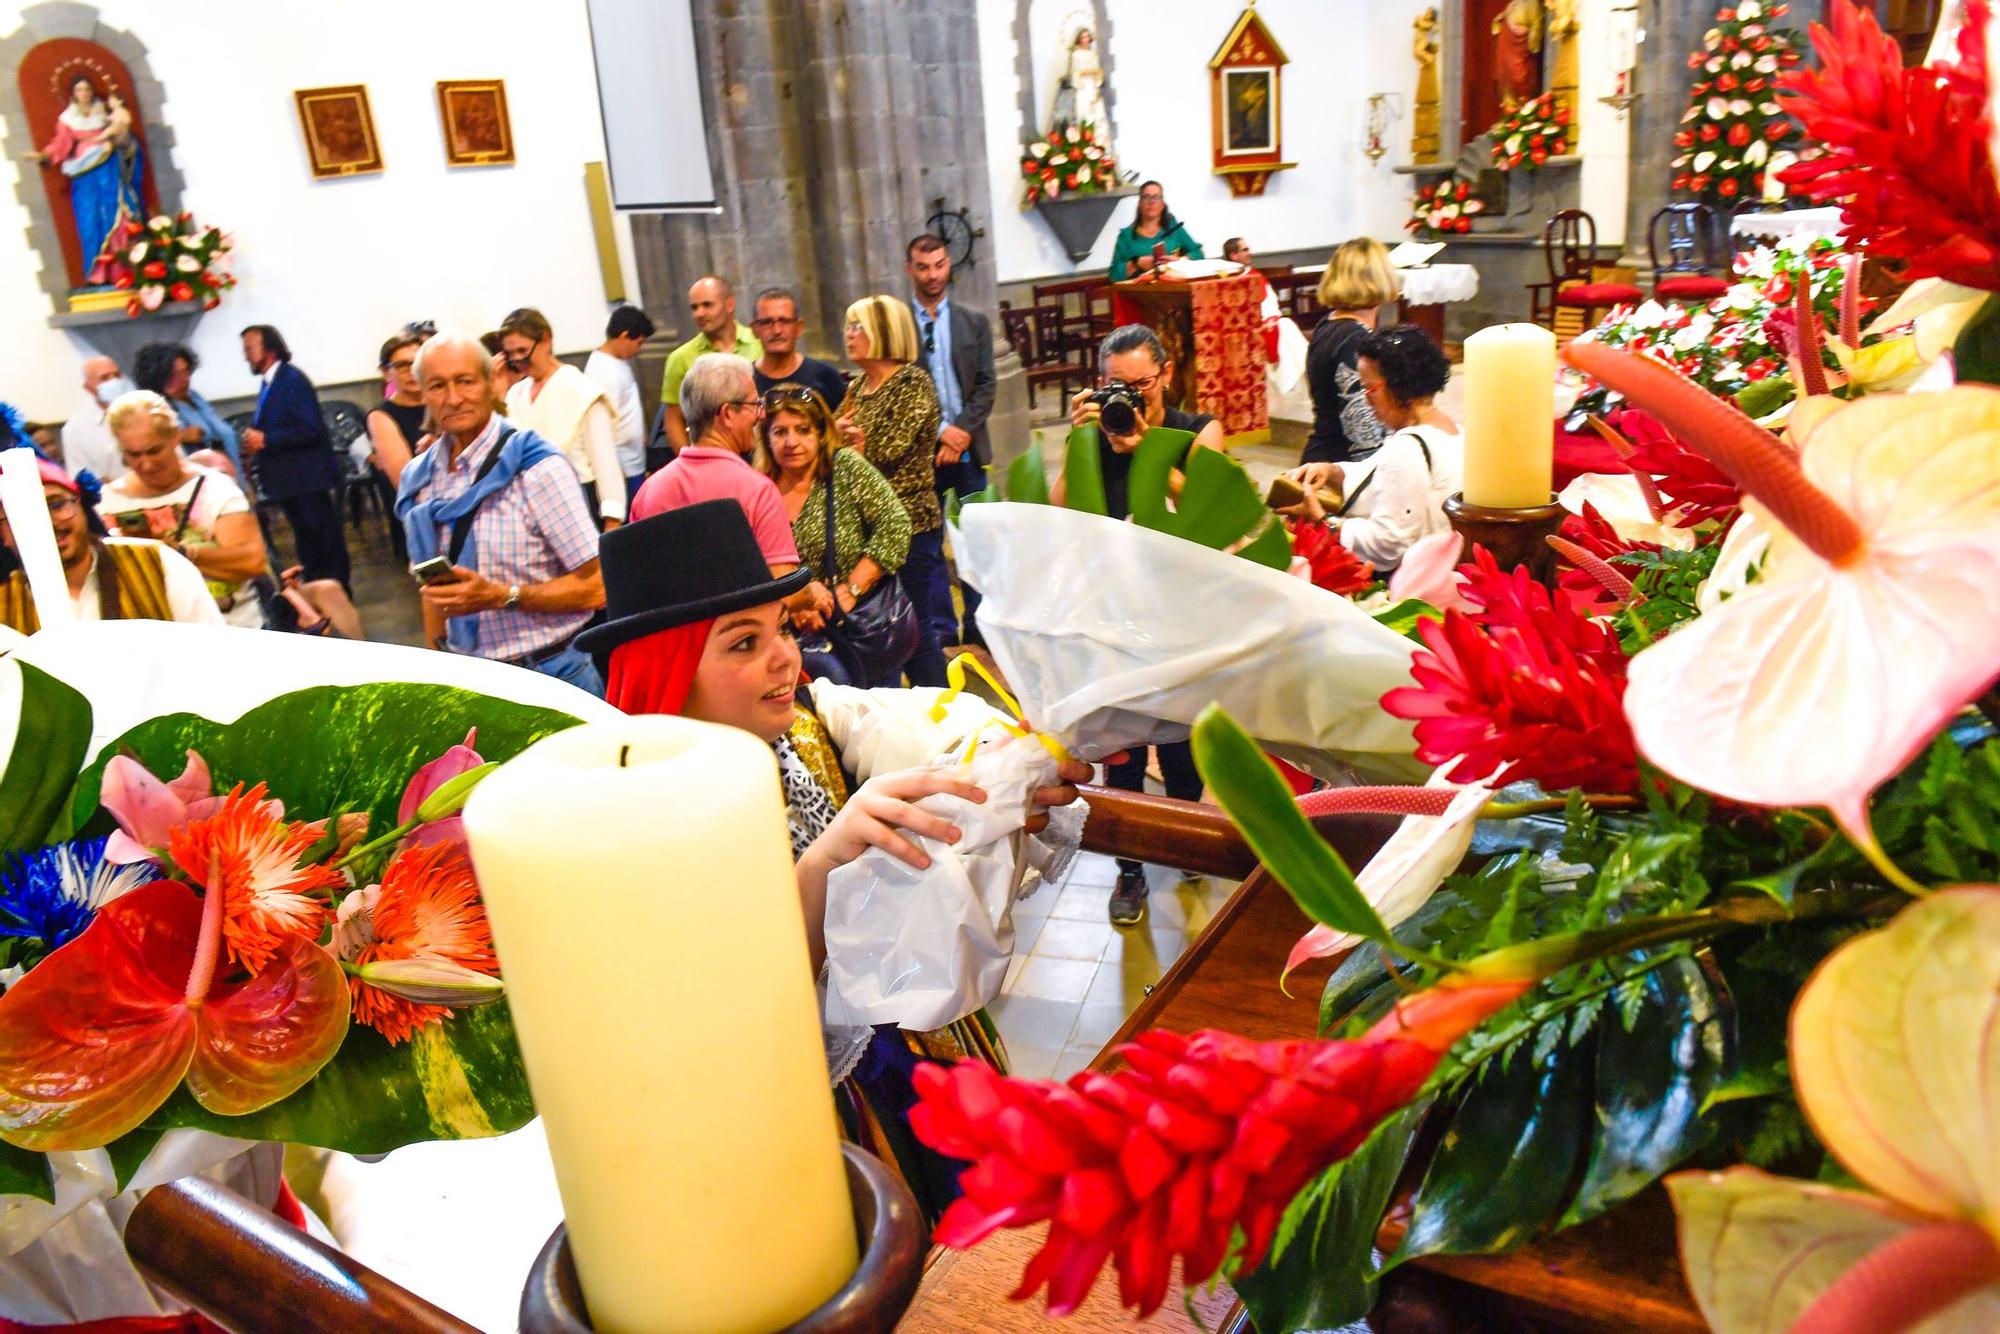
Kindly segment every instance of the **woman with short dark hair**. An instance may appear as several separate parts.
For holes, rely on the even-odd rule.
[[[171,403],[182,421],[178,442],[183,451],[191,454],[206,449],[217,450],[229,460],[239,485],[248,487],[248,478],[242,462],[237,432],[205,398],[192,389],[191,376],[200,364],[197,355],[185,344],[153,343],[138,348],[133,361],[133,379],[136,387],[161,395]]]
[[[1389,434],[1372,460],[1372,469],[1348,485],[1348,470],[1332,463],[1308,463],[1290,472],[1307,496],[1299,511],[1309,518],[1335,524],[1343,545],[1384,573],[1399,565],[1410,546],[1423,537],[1450,528],[1442,506],[1461,487],[1464,444],[1457,425],[1434,402],[1450,380],[1450,361],[1419,327],[1405,324],[1369,333],[1357,346],[1357,371],[1369,405]],[[1338,514],[1325,515],[1314,492],[1329,483],[1347,492]]]

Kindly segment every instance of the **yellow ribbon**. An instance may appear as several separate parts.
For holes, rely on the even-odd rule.
[[[931,707],[930,717],[934,724],[945,721],[949,704],[965,691],[968,669],[983,679],[996,695],[1012,718],[995,720],[1012,735],[1020,737],[1034,736],[1061,764],[1071,761],[1070,753],[1053,737],[1027,726],[1019,704],[1002,684],[970,653],[962,653],[949,662],[947,668],[948,687]],[[961,763],[969,763],[977,749],[980,731],[976,730],[970,738]]]

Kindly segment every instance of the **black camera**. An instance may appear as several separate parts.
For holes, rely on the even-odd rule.
[[[1132,436],[1140,431],[1145,411],[1145,398],[1138,389],[1123,381],[1114,381],[1093,393],[1090,401],[1099,406],[1101,427],[1108,434],[1121,437]]]

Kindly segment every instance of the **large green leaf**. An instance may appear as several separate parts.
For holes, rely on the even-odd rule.
[[[1039,448],[1031,448],[1011,462],[1007,474],[1006,498],[1013,502],[1047,505],[1051,503],[1044,462]]]
[[[1700,1113],[1709,1096],[1733,1070],[1734,1027],[1730,1007],[1695,960],[1683,957],[1650,971],[1635,985],[1641,988],[1629,1025],[1609,1016],[1597,1026],[1595,1124],[1589,1166],[1561,1223],[1565,1227],[1595,1217],[1634,1194],[1685,1159],[1709,1139],[1714,1129]]]
[[[1140,526],[1163,532],[1176,533],[1173,513],[1169,507],[1169,486],[1171,475],[1188,451],[1194,437],[1188,432],[1155,428],[1148,431],[1134,452],[1127,485],[1131,516]]]
[[[345,812],[367,811],[376,834],[392,829],[401,795],[412,774],[477,728],[477,748],[487,760],[506,760],[542,737],[577,724],[575,717],[450,687],[405,683],[379,683],[350,687],[315,687],[278,696],[225,725],[188,713],[166,715],[143,722],[110,745],[77,780],[69,805],[78,828],[96,807],[102,768],[112,754],[128,751],[155,774],[168,778],[181,772],[185,750],[195,749],[206,758],[218,789],[263,781],[292,817],[314,820]]]
[[[1413,1201],[1411,1221],[1395,1260],[1436,1253],[1493,1253],[1527,1242],[1562,1209],[1585,1138],[1590,1069],[1590,1047],[1561,1044],[1539,1062],[1524,1045],[1499,1069],[1494,1061],[1470,1088],[1451,1119]]]
[[[1372,1245],[1428,1101],[1424,1099],[1385,1121],[1357,1151],[1327,1170],[1300,1193],[1280,1229],[1272,1253],[1256,1271],[1231,1279],[1260,1334],[1284,1334],[1304,1330],[1333,1330],[1364,1317],[1374,1303],[1377,1274]]]
[[[1063,479],[1065,508],[1098,515],[1108,515],[1108,504],[1103,483],[1099,427],[1093,422],[1072,428],[1067,439]]]
[[[456,1012],[442,1024],[425,1027],[404,1044],[392,1047],[374,1030],[354,1024],[338,1056],[298,1093],[263,1111],[240,1117],[217,1116],[198,1105],[183,1086],[146,1122],[146,1129],[193,1127],[231,1136],[309,1144],[355,1153],[382,1153],[408,1143],[437,1139],[472,1138],[511,1131],[532,1118],[534,1112],[506,1004],[502,1003]]]
[[[64,800],[84,760],[90,739],[92,713],[88,702],[79,692],[30,664],[11,658],[0,664],[0,711],[13,704],[19,717],[4,773],[0,773],[0,853],[19,852],[45,844],[64,806]]]
[[[1957,383],[1973,383],[2000,384],[2000,296],[1991,296],[1961,331],[1953,347]]]
[[[1241,465],[1216,450],[1200,449],[1189,455],[1179,507],[1174,514],[1174,531],[1180,536],[1218,550],[1229,546],[1271,519],[1271,514]]]
[[[1314,921],[1377,942],[1389,942],[1388,927],[1362,894],[1346,864],[1302,815],[1288,785],[1254,740],[1226,712],[1211,704],[1198,717],[1192,731],[1193,750],[1199,772],[1261,861]]]
[[[45,1155],[0,1141],[0,1197],[20,1195],[29,1196],[52,1203],[54,1199],[54,1181]]]

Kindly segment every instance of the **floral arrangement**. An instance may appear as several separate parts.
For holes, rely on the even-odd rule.
[[[1804,58],[1796,30],[1771,25],[1789,12],[1789,4],[1745,0],[1739,5],[1718,10],[1715,25],[1705,33],[1702,49],[1689,55],[1688,66],[1697,74],[1675,143],[1680,152],[1674,160],[1674,191],[1726,206],[1762,197],[1764,169],[1775,152],[1796,145],[1800,130],[1781,105],[1778,91],[1783,76]]]
[[[142,227],[134,227],[118,248],[111,281],[115,288],[132,292],[126,307],[127,316],[136,317],[143,311],[155,311],[168,302],[200,301],[204,311],[219,306],[222,292],[234,286],[237,280],[222,265],[232,246],[218,227],[197,225],[191,213],[183,212],[176,217],[154,216]]]
[[[1488,130],[1493,166],[1505,173],[1525,166],[1529,170],[1544,164],[1551,157],[1570,152],[1571,113],[1551,91],[1529,100],[1505,115]]]
[[[0,831],[8,848],[0,891],[0,1193],[49,1196],[51,1176],[43,1155],[116,1146],[113,1160],[135,1166],[168,1129],[191,1127],[244,1139],[276,1139],[375,1153],[418,1139],[501,1133],[532,1115],[487,925],[456,811],[495,762],[574,718],[446,687],[393,684],[316,688],[280,695],[225,726],[187,713],[157,717],[125,732],[86,767],[92,708],[80,693],[35,667],[9,660],[0,670],[19,674],[20,729],[0,787]]]
[[[1099,142],[1095,126],[1088,122],[1060,125],[1026,147],[1021,158],[1021,168],[1026,184],[1022,207],[1031,207],[1041,199],[1052,199],[1068,195],[1102,193],[1117,185],[1116,161],[1107,148]]]
[[[1733,284],[1725,294],[1704,306],[1653,302],[1615,307],[1582,338],[1605,345],[1643,352],[1675,368],[1713,394],[1740,399],[1755,415],[1762,416],[1791,400],[1786,343],[1801,289],[1809,294],[1813,312],[1823,324],[1839,325],[1850,264],[1840,244],[1830,238],[1797,236],[1778,245],[1739,253],[1733,263]],[[1611,397],[1593,383],[1578,400],[1577,411],[1603,413],[1612,406]],[[1855,320],[1868,308],[1856,292]],[[1839,367],[1833,352],[1825,353],[1829,366]]]
[[[1414,202],[1412,217],[1405,223],[1406,229],[1425,237],[1470,232],[1473,217],[1483,212],[1486,206],[1471,182],[1455,178],[1441,183],[1420,187]]]
[[[1479,552],[1433,589],[1409,683],[1381,697],[1435,773],[1423,787],[1335,788],[1296,799],[1250,733],[1213,708],[1193,728],[1197,765],[1264,865],[1314,921],[1287,966],[1339,955],[1320,1000],[1320,1037],[1258,1044],[1227,1033],[1144,1033],[1121,1050],[1123,1066],[1058,1082],[1007,1079],[975,1066],[920,1068],[915,1131],[970,1164],[938,1239],[967,1247],[1002,1229],[1048,1225],[1017,1294],[1072,1311],[1111,1265],[1119,1301],[1145,1315],[1183,1289],[1226,1276],[1262,1331],[1328,1328],[1366,1315],[1381,1271],[1423,1257],[1505,1251],[1606,1214],[1659,1180],[1671,1194],[1689,1290],[1716,1330],[1986,1328],[2000,1322],[1990,1142],[2000,1074],[1988,1051],[2000,998],[2000,594],[2000,297],[1930,282],[1880,319],[1911,328],[1863,348],[1852,264],[1837,267],[1830,333],[1810,262],[1769,312],[1794,401],[1781,438],[1652,348],[1578,339],[1563,357],[1651,425],[1617,444],[1648,507],[1638,525],[1587,508],[1556,546],[1599,602],[1556,594]],[[1876,373],[1944,307],[1971,303],[1942,338],[1957,383],[1902,393]],[[1307,819],[1342,812],[1397,813],[1402,825],[1355,874]],[[1905,170],[1894,136],[1854,136],[1842,170],[1860,182]],[[1950,175],[1912,172],[1898,188],[1945,190],[1901,215],[1950,216],[1967,205]],[[1897,233],[1913,264],[1978,263],[1966,250]],[[1802,121],[1867,77],[1828,61],[1835,90],[1806,90]],[[1870,199],[1848,213],[1857,242],[1875,244]]]

